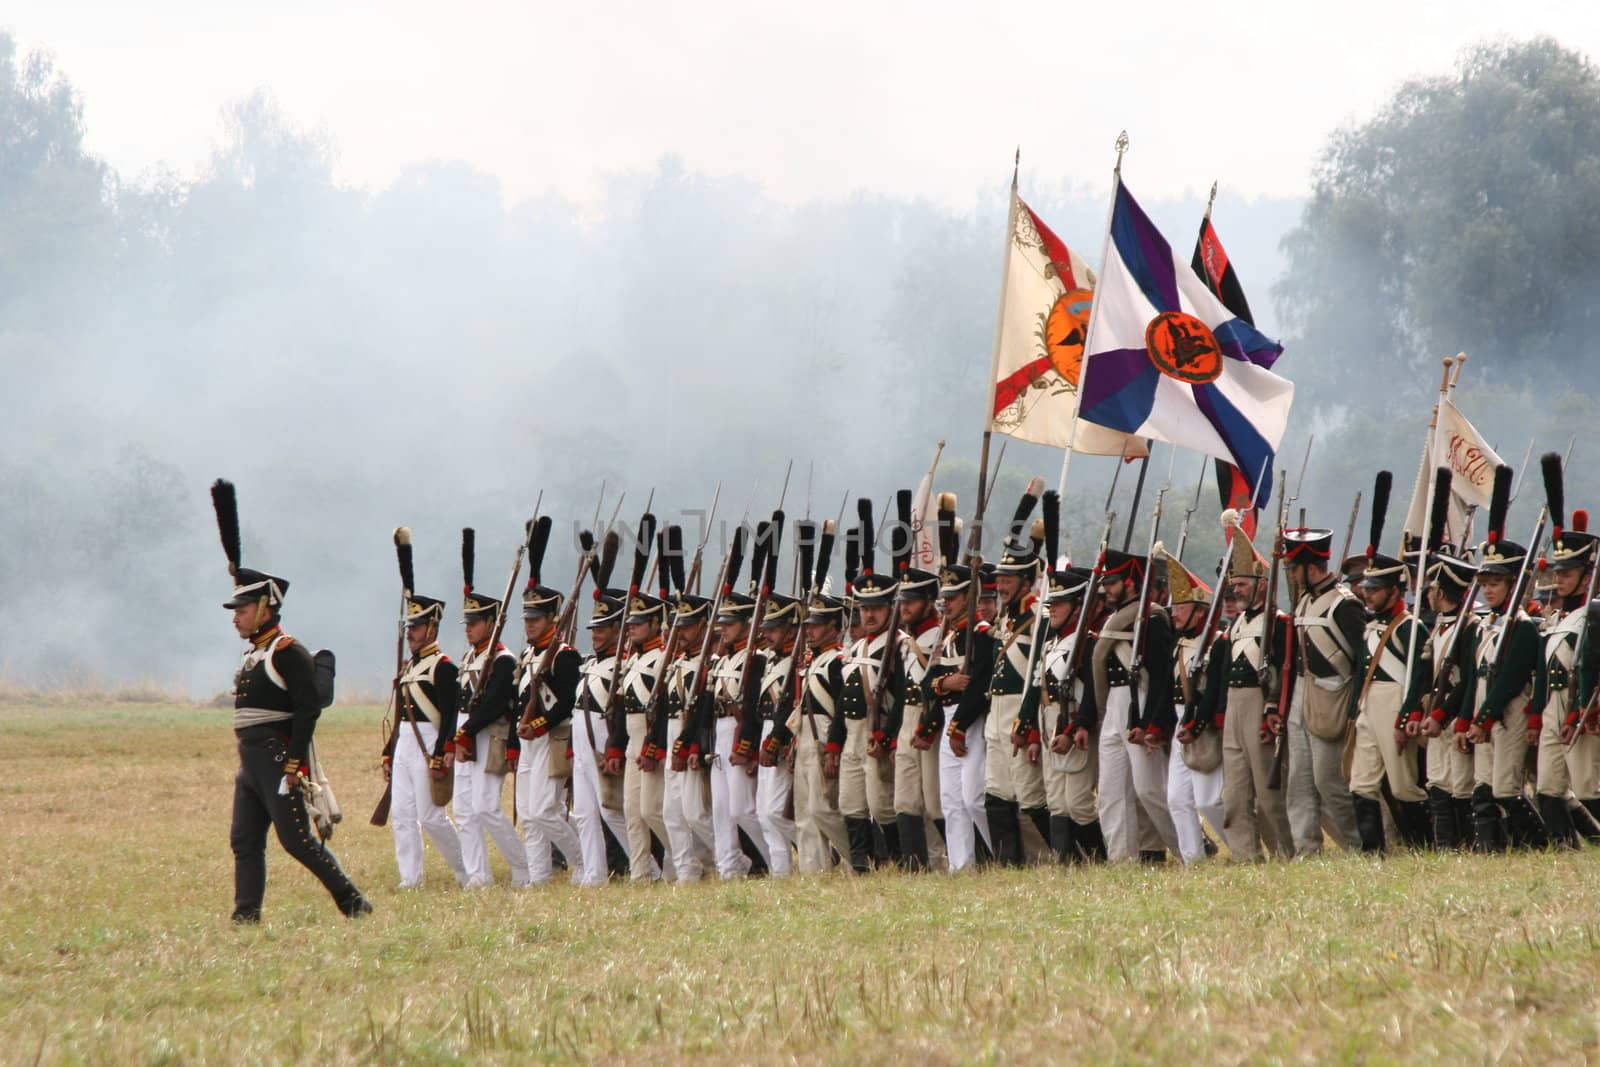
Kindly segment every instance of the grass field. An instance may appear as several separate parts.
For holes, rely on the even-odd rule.
[[[331,844],[377,910],[358,924],[342,919],[317,884],[272,845],[265,924],[232,927],[228,813],[234,762],[226,711],[111,704],[0,707],[0,1062],[201,1062],[433,1063],[604,1060],[983,1062],[990,1061],[1579,1062],[1600,1057],[1600,866],[1595,855],[1397,858],[1381,863],[1340,856],[1298,865],[1022,871],[963,877],[882,875],[580,891],[568,886],[461,894],[431,851],[427,888],[397,892],[390,835],[365,823],[379,790],[374,709],[334,709],[318,734],[347,818]]]

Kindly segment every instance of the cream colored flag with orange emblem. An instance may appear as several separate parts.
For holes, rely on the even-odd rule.
[[[991,382],[990,430],[1024,440],[1086,454],[1137,457],[1147,454],[1147,444],[1140,438],[1078,420],[1078,388],[1095,282],[1094,274],[1078,254],[1066,246],[1017,195],[1014,186],[1011,193],[1011,232],[1007,247]]]
[[[1432,471],[1438,467],[1449,467],[1452,472],[1449,514],[1445,526],[1446,540],[1458,545],[1466,530],[1468,506],[1487,509],[1492,491],[1495,468],[1503,462],[1472,424],[1448,398],[1441,398],[1433,437],[1421,463],[1405,527],[1406,532],[1420,536],[1424,533],[1424,515],[1432,485]]]

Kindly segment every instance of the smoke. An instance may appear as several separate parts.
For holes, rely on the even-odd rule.
[[[447,599],[446,648],[459,646],[459,529],[478,530],[478,588],[499,596],[534,502],[557,521],[545,581],[564,590],[577,552],[567,531],[590,524],[604,483],[602,521],[625,490],[620,519],[632,526],[653,492],[655,513],[694,532],[720,481],[718,526],[768,517],[793,461],[784,507],[789,516],[835,517],[842,497],[872,496],[881,515],[897,489],[916,485],[941,438],[948,442],[935,488],[956,490],[971,515],[1006,203],[1003,185],[977,190],[969,213],[880,195],[781,206],[748,181],[703,176],[668,156],[649,169],[611,176],[599,201],[581,207],[553,196],[508,203],[496,181],[460,163],[421,162],[381,190],[343,187],[332,178],[333,146],[299,129],[263,95],[234,105],[209,170],[194,180],[131,184],[83,153],[75,105],[59,78],[20,73],[0,37],[0,122],[24,112],[38,151],[10,153],[0,169],[6,288],[0,294],[0,361],[9,383],[0,402],[0,677],[27,685],[155,683],[207,696],[226,684],[237,645],[220,604],[230,589],[205,490],[216,476],[238,483],[246,565],[290,578],[285,627],[312,646],[337,650],[343,691],[379,691],[392,662],[399,592],[390,537],[397,524],[413,528],[419,592]],[[1283,266],[1278,244],[1299,211],[1295,201],[1234,202],[1225,191],[1214,216],[1247,288],[1264,294]],[[1098,261],[1106,208],[1103,195],[1046,183],[1023,192],[1065,240]],[[1099,539],[1113,460],[1079,458],[1062,515],[1068,547],[1081,561]],[[1011,442],[995,493],[994,513],[1008,514],[1029,475],[1053,481],[1060,453]],[[1187,246],[1204,206],[1201,196],[1146,205],[1176,246]],[[1193,493],[1193,457],[1177,463],[1162,533],[1168,541]],[[1164,447],[1152,462],[1133,542],[1140,548],[1167,465]],[[1371,475],[1366,455],[1315,506],[1320,514]],[[1216,499],[1207,481],[1191,542],[1209,553],[1201,526],[1215,523]],[[1336,476],[1321,443],[1308,480],[1308,498]],[[1135,474],[1129,468],[1118,485],[1120,542]],[[1279,367],[1293,378],[1305,357],[1291,349]],[[705,570],[714,575],[722,537],[712,534]]]

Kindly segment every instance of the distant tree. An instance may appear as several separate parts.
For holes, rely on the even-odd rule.
[[[1327,146],[1299,226],[1284,241],[1290,269],[1275,290],[1292,335],[1299,383],[1349,387],[1347,367],[1375,356],[1418,368],[1417,383],[1429,378],[1438,358],[1462,350],[1481,356],[1473,371],[1511,382],[1559,368],[1592,368],[1597,350],[1595,292],[1600,276],[1600,71],[1586,58],[1545,37],[1526,42],[1481,45],[1467,52],[1454,74],[1409,81],[1370,122],[1334,133]],[[1304,397],[1338,395],[1331,388],[1302,392]]]

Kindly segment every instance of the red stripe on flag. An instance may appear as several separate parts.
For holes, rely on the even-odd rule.
[[[1249,538],[1253,539],[1256,533],[1258,510],[1252,506],[1252,486],[1237,467],[1230,465],[1231,483],[1229,493],[1229,506],[1239,512],[1241,517],[1241,526]]]
[[[1200,240],[1201,257],[1212,293],[1221,297],[1223,280],[1229,265],[1227,253],[1223,248],[1209,219],[1203,222]]]
[[[1041,378],[1052,369],[1051,360],[1047,357],[1041,357],[1017,370],[996,384],[993,414],[997,414],[1008,407],[1035,382]]]
[[[1068,291],[1078,288],[1084,287],[1074,276],[1071,265],[1072,257],[1068,248],[1049,228],[1032,209],[1023,202],[1022,206],[1028,213],[1036,230],[1040,236],[1048,259],[1056,267],[1060,280]]]

